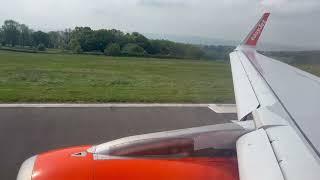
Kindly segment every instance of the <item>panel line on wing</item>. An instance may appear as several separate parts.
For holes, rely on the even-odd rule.
[[[269,89],[280,104],[283,109],[290,118],[290,120],[293,124],[298,133],[301,137],[301,138],[305,140],[307,145],[308,145],[318,158],[320,158],[320,153],[312,142],[308,137],[303,131],[303,130],[299,125],[293,116],[290,112],[286,107],[285,105],[281,100],[281,99],[274,90],[267,80],[255,65],[257,63],[257,59],[252,59],[252,57],[248,56],[245,51],[242,51],[249,61],[249,62],[264,81],[268,87]],[[253,61],[256,62],[256,63],[253,63]],[[254,52],[258,54],[256,51]]]
[[[243,69],[247,76],[248,80],[250,83],[250,85],[252,89],[259,104],[257,108],[258,108],[262,105],[261,104],[258,97],[253,85],[253,83],[246,68],[245,67],[243,62],[240,56],[239,55],[238,51],[236,54],[238,58],[240,61],[240,63]]]
[[[237,106],[237,110],[238,120],[240,121],[245,119],[245,117],[259,107],[259,103],[256,96],[254,92],[251,84],[240,60],[236,53],[238,52],[234,52],[230,54],[230,60],[233,77],[233,80],[235,95]]]

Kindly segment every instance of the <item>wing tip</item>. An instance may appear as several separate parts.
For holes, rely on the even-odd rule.
[[[269,17],[271,13],[269,12],[265,12],[261,18],[258,22],[250,32],[246,38],[243,42],[242,45],[250,46],[255,48],[261,35]]]

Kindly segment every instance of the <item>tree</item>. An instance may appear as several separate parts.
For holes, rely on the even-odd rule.
[[[79,53],[83,52],[82,48],[81,48],[80,44],[76,39],[72,39],[70,42],[70,45],[69,45],[71,49],[74,53]]]
[[[37,45],[42,44],[46,47],[50,46],[49,45],[49,35],[47,33],[40,31],[36,31],[38,32],[34,32],[32,35],[33,41],[33,45],[35,46],[39,46]]]
[[[103,52],[106,48],[107,45],[116,41],[114,41],[114,36],[111,31],[103,29],[101,30],[94,31],[94,36],[96,43],[95,51],[96,50]]]
[[[132,36],[134,43],[141,47],[149,53],[152,52],[152,47],[150,42],[148,38],[147,38],[141,34],[137,32],[133,32],[131,36]]]
[[[66,29],[62,32],[60,32],[61,36],[61,39],[62,37],[60,44],[61,42],[60,46],[64,49],[70,49],[69,44],[70,44],[72,31],[71,29]]]
[[[14,46],[18,43],[19,37],[19,31],[18,29],[19,23],[15,21],[11,20],[6,20],[4,23],[4,25],[2,27],[4,34],[4,38],[5,44],[11,44],[9,45]]]
[[[37,49],[40,51],[45,51],[46,49],[45,45],[41,43],[37,46]]]
[[[97,50],[96,40],[94,35],[94,31],[89,27],[76,27],[71,33],[71,40],[69,41],[75,40],[73,41],[78,41],[78,42],[80,46],[83,51],[90,51]]]
[[[20,45],[23,46],[30,46],[32,42],[32,30],[28,28],[29,27],[24,24],[21,24],[17,27],[19,27],[20,34],[19,39]]]
[[[230,50],[229,48],[220,46],[212,47],[199,46],[174,42],[166,40],[151,40],[138,32],[128,33],[123,33],[122,31],[114,29],[107,29],[93,30],[89,27],[77,27],[73,30],[69,29],[62,31],[52,31],[48,33],[40,31],[33,32],[27,25],[21,24],[12,20],[6,20],[1,28],[0,26],[0,42],[4,45],[9,44],[13,46],[17,45],[26,46],[33,46],[40,49],[44,46],[46,48],[58,48],[71,50],[76,53],[95,51],[105,52],[105,54],[115,56],[123,54],[134,56],[144,56],[151,55],[182,58],[203,58],[212,59],[212,57],[221,59],[225,59]]]
[[[224,60],[228,60],[229,58],[228,54],[234,50],[236,48],[232,46],[217,46],[212,45],[208,46],[204,46],[200,48],[204,51],[205,55],[203,56],[207,59],[215,59]]]
[[[51,31],[48,33],[49,39],[49,46],[47,47],[54,48],[59,48],[61,44],[62,39],[61,34],[57,31]]]
[[[4,33],[2,28],[0,28],[0,46],[3,45],[4,45]]]
[[[198,47],[194,45],[185,45],[185,47],[183,47],[184,55],[184,57],[189,58],[187,57],[192,58],[198,59],[204,57],[205,53],[203,50]]]
[[[150,53],[149,51],[150,54],[165,55],[169,55],[170,53],[169,46],[174,42],[172,42],[165,40],[151,40],[151,44],[152,48]]]
[[[138,55],[142,55],[146,54],[145,50],[140,46],[136,44],[130,43],[128,44],[126,44],[123,48],[122,53],[129,55],[133,55],[134,56]]]
[[[107,47],[104,52],[106,55],[115,56],[117,56],[121,54],[121,52],[120,45],[116,43],[110,43]]]
[[[126,38],[126,36],[122,31],[114,29],[110,29],[112,30],[108,30],[112,35],[113,39],[112,40],[113,43],[117,43],[121,46],[119,47],[123,47],[125,44],[129,43]]]

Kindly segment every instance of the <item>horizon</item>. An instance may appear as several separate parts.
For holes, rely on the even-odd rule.
[[[236,40],[224,39],[222,38],[210,37],[195,35],[188,35],[170,34],[166,34],[142,32],[138,32],[139,33],[150,39],[159,40],[167,40],[179,43],[207,46],[238,46],[241,42],[242,41]],[[320,49],[320,48],[316,48],[314,49],[310,48],[306,48],[299,46],[294,46],[287,44],[281,44],[269,42],[268,41],[266,42],[260,42],[257,46],[258,49],[262,51],[319,51]],[[19,22],[14,19],[9,19],[6,20],[12,20],[20,24],[23,24],[27,26],[32,30],[35,32],[38,31],[47,32],[45,33],[54,32],[62,32],[69,29],[72,30],[76,27],[85,27],[83,26],[76,26],[72,28],[67,27],[63,29],[56,30],[52,30],[34,29],[27,24],[23,23],[24,22]],[[130,33],[137,32],[137,31],[128,32],[120,29],[115,29],[121,31],[124,33]],[[99,28],[93,29],[95,28],[89,27],[93,30],[99,30]],[[112,28],[100,28],[109,30]]]
[[[106,2],[99,0],[94,0],[89,3],[84,0],[71,0],[66,2],[61,0],[47,0],[43,1],[35,0],[13,0],[5,2],[6,5],[0,7],[0,23],[7,19],[11,19],[27,25],[34,30],[51,31],[62,30],[66,28],[73,28],[77,26],[87,26],[93,29],[116,29],[126,32],[138,32],[142,34],[152,34],[197,37],[239,42],[243,39],[255,23],[265,11],[271,12],[271,17],[261,41],[270,44],[278,44],[287,46],[300,47],[306,49],[320,49],[320,38],[317,33],[320,31],[320,26],[313,22],[314,19],[320,18],[320,3],[316,0],[307,0],[302,2],[297,0],[263,0],[259,1],[247,0],[236,2],[229,0],[218,1],[206,0],[199,1],[191,0],[125,0],[120,2],[115,0],[110,0]]]

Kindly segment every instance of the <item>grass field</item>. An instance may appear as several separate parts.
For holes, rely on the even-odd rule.
[[[209,102],[222,103],[234,101],[232,82],[230,68],[229,64],[210,61],[190,60],[175,60],[116,57],[95,56],[83,55],[74,55],[27,53],[23,53],[4,51],[0,51],[0,102],[176,102],[205,103]]]
[[[307,64],[303,65],[296,65],[297,67],[303,70],[311,73],[319,77],[320,77],[320,64]]]

